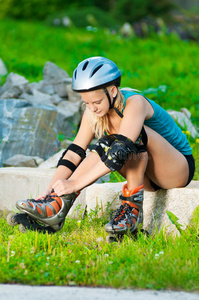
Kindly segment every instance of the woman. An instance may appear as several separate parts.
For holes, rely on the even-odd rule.
[[[47,190],[35,200],[18,201],[17,207],[48,225],[50,219],[56,219],[55,224],[59,220],[58,216],[64,207],[68,207],[64,211],[65,216],[75,200],[77,192],[96,181],[97,179],[113,170],[117,170],[127,181],[122,190],[121,197],[122,203],[112,220],[104,227],[108,233],[125,233],[129,230],[133,233],[137,228],[138,224],[143,222],[143,190],[154,191],[160,188],[167,189],[186,186],[193,178],[195,165],[190,146],[185,136],[167,112],[153,101],[148,99],[139,93],[132,90],[119,89],[121,74],[116,64],[104,57],[92,57],[83,61],[78,65],[73,74],[72,85],[73,90],[79,93],[86,106],[78,133],[74,141],[64,153],[59,161],[57,170]],[[99,140],[93,150],[85,158],[85,151],[95,135]]]

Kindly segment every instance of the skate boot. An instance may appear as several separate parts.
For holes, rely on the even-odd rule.
[[[111,219],[110,222],[105,225],[105,230],[110,234],[108,237],[108,242],[121,240],[123,235],[130,231],[131,234],[135,234],[137,230],[138,226],[138,224],[143,223],[143,195],[144,185],[142,185],[133,190],[128,190],[127,185],[128,184],[125,184],[122,189],[122,193],[120,196],[120,200],[123,200],[122,204],[117,210],[115,214]]]
[[[20,200],[16,202],[16,206],[20,211],[20,213],[8,215],[7,221],[9,225],[14,226],[20,224],[19,230],[24,232],[28,229],[52,233],[61,230],[64,224],[66,216],[68,213],[75,200],[80,193],[75,193],[64,195],[60,197],[52,190],[51,194],[47,195],[44,199],[40,200],[29,199],[27,200]]]

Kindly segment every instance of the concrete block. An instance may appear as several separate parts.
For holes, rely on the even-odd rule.
[[[188,187],[184,188],[179,188],[167,190],[160,190],[156,192],[144,192],[144,203],[143,207],[144,211],[144,222],[143,227],[151,233],[153,229],[157,228],[158,230],[164,226],[167,232],[177,233],[176,227],[170,221],[166,213],[167,210],[173,213],[179,218],[179,222],[185,228],[189,223],[193,212],[199,204],[199,181],[192,181]],[[20,199],[34,198],[45,189],[51,180],[56,170],[54,169],[28,168],[0,168],[0,210],[9,211],[16,210],[15,206],[15,202]],[[99,217],[108,208],[113,210],[119,207],[121,203],[119,199],[119,195],[122,189],[124,183],[118,182],[120,183],[104,183],[100,184],[96,183],[86,188],[82,191],[69,212],[68,217],[82,218],[85,212],[90,213],[98,207],[99,209]]]

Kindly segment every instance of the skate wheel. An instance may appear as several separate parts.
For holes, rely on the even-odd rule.
[[[118,241],[116,236],[114,235],[108,235],[106,238],[106,240],[108,243],[117,242]]]
[[[26,233],[27,231],[26,227],[22,224],[19,224],[19,231],[22,233]]]
[[[16,213],[15,215],[15,213],[10,213],[9,215],[8,213],[7,220],[8,225],[12,226],[16,226],[18,223],[15,218]]]
[[[106,237],[106,241],[109,243],[116,242],[122,242],[123,238],[124,235],[122,234],[111,234]]]

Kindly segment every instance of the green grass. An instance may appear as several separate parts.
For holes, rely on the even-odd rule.
[[[106,243],[106,235],[103,225],[107,222],[105,217],[98,218],[95,211],[80,221],[73,219],[67,219],[63,229],[59,232],[53,235],[43,234],[29,231],[27,234],[20,233],[17,227],[12,227],[8,226],[5,219],[0,219],[0,259],[1,283],[11,283],[37,285],[66,285],[112,287],[119,288],[162,289],[166,289],[192,291],[199,291],[199,280],[198,276],[199,270],[199,210],[195,215],[191,224],[187,230],[182,232],[182,236],[174,236],[166,234],[163,230],[154,233],[148,237],[140,232],[136,240],[126,235],[122,242]]]

